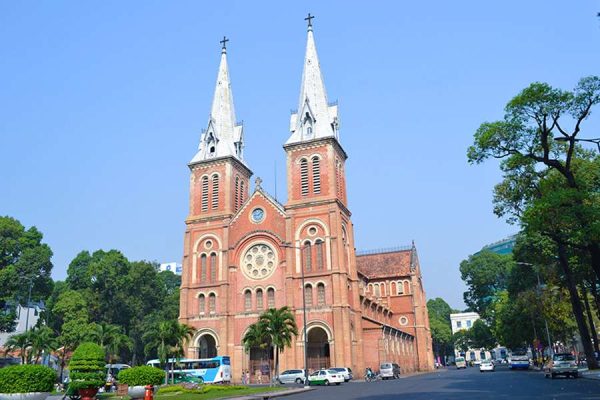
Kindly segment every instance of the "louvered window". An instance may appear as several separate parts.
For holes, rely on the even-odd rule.
[[[202,315],[205,313],[205,298],[204,294],[201,294],[198,299],[198,302],[199,314]]]
[[[319,158],[315,156],[315,157],[312,158],[312,162],[313,184],[313,193],[315,194],[319,194],[321,189],[320,168],[320,162]]]
[[[275,308],[275,291],[273,288],[269,288],[268,290],[267,288],[268,307],[271,308]]]
[[[338,198],[342,198],[342,194],[341,185],[342,187],[341,178],[341,168],[340,161],[336,159],[336,178],[337,194]]]
[[[250,311],[252,308],[252,295],[250,290],[246,290],[244,294],[244,307],[245,311]]]
[[[217,209],[219,204],[219,176],[215,174],[212,178],[212,209]]]
[[[256,298],[257,310],[262,310],[264,306],[263,301],[263,291],[260,289],[259,288],[256,292]]]
[[[239,207],[239,184],[240,182],[239,177],[236,177],[235,180],[235,188],[234,205],[235,211],[237,211]]]
[[[211,282],[216,282],[217,270],[217,257],[216,253],[211,253],[210,258],[210,276]]]
[[[324,284],[320,283],[317,286],[317,296],[318,306],[323,306],[326,304],[325,297],[325,288]]]
[[[323,244],[324,244],[322,240],[318,239],[315,243],[316,251],[316,269],[319,271],[323,270],[324,261],[323,252]]]
[[[201,272],[200,281],[202,283],[206,283],[207,275],[207,256],[204,254],[202,254],[200,258],[200,262],[201,266],[200,268]]]
[[[311,272],[312,268],[312,247],[310,242],[306,242],[304,246],[303,253],[303,265],[306,272]]]
[[[306,197],[309,193],[309,189],[308,168],[308,162],[306,159],[302,159],[300,162],[301,185],[301,195]]]
[[[209,297],[209,312],[211,313],[215,313],[216,311],[216,298],[215,294],[210,294]]]
[[[305,297],[305,303],[306,307],[311,307],[313,303],[313,299],[312,286],[309,284],[308,283],[305,287],[304,295]]]
[[[244,202],[245,192],[245,184],[243,180],[241,180],[240,185],[240,203],[239,207],[241,207]]]
[[[202,193],[201,208],[204,212],[208,210],[208,178],[209,177],[205,176],[202,179]]]

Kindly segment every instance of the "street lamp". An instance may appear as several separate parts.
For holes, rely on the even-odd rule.
[[[598,148],[598,152],[600,152],[600,138],[587,139],[577,138],[568,137],[562,136],[561,136],[554,138],[555,141],[562,142],[568,142],[572,140],[575,142],[587,142],[596,144]]]
[[[308,378],[307,345],[308,343],[307,332],[306,303],[305,286],[304,267],[301,256],[300,267],[301,274],[302,294],[303,318],[303,330],[304,340],[303,344],[304,350],[304,373],[305,377],[304,384],[304,388],[308,388],[309,381]],[[289,244],[285,244],[281,247],[286,248],[297,249],[303,251],[307,246],[294,246]]]
[[[546,317],[544,316],[545,329],[546,331],[549,348],[549,356],[552,357],[553,355],[553,348]],[[536,272],[537,282],[537,289],[539,295],[539,289],[540,291],[542,286],[541,284],[539,272],[537,268],[534,268],[535,272]],[[534,264],[523,262],[518,262],[515,264],[521,265],[535,267]]]

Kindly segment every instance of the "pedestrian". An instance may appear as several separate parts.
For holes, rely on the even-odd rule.
[[[242,384],[242,385],[246,385],[247,384],[246,379],[246,373],[244,369],[242,372],[241,378]]]
[[[256,381],[258,384],[262,384],[262,372],[260,368],[258,368],[255,372],[256,377]]]

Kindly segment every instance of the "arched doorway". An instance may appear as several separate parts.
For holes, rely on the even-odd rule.
[[[250,383],[270,383],[274,370],[274,355],[273,348],[269,346],[265,347],[252,347],[249,352],[249,366],[248,371],[250,375]]]
[[[217,356],[217,347],[215,338],[210,334],[205,334],[199,337],[198,344],[198,357],[203,359],[204,358],[212,358]]]
[[[307,350],[308,366],[309,370],[317,370],[323,368],[330,368],[330,353],[329,338],[327,332],[321,327],[317,326],[310,329],[307,334]]]

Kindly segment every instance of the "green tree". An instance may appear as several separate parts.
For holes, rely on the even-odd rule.
[[[279,362],[280,354],[284,351],[286,347],[291,347],[292,339],[298,335],[298,331],[294,316],[289,307],[285,306],[279,309],[271,308],[261,314],[258,322],[259,326],[263,329],[265,334],[269,339],[269,343],[273,346],[275,359],[275,375],[279,376]]]
[[[35,301],[43,299],[52,292],[52,280],[50,276],[52,268],[51,258],[52,252],[49,246],[42,242],[43,234],[34,227],[27,229],[16,219],[6,216],[0,218],[0,286],[2,290],[0,294],[0,309],[4,309],[6,302],[10,300],[24,304],[28,301],[30,284],[31,282],[31,299]],[[5,323],[2,328],[6,330],[14,328],[13,324]]]
[[[174,321],[159,321],[151,326],[149,330],[145,332],[144,336],[145,346],[145,354],[150,354],[154,351],[157,353],[160,364],[165,370],[165,383],[168,383],[169,367],[169,357],[172,353],[172,350],[174,346],[176,325]]]
[[[30,336],[27,331],[23,333],[17,334],[10,336],[4,345],[5,351],[5,356],[9,353],[17,351],[20,353],[21,363],[26,365],[30,359],[30,355],[29,351],[31,344],[31,340]]]
[[[514,265],[512,254],[504,255],[495,253],[489,250],[482,250],[481,252],[471,255],[468,259],[461,262],[460,267],[461,277],[469,289],[464,294],[465,304],[478,313],[483,318],[491,321],[493,314],[489,312],[494,301],[502,290],[506,290],[509,276]]]
[[[427,305],[432,339],[434,351],[436,355],[442,357],[453,354],[452,350],[453,346],[451,327],[450,315],[453,311],[449,305],[441,298],[427,300]]]
[[[58,348],[58,343],[55,335],[51,328],[44,326],[39,326],[29,331],[29,338],[31,345],[31,353],[34,358],[34,363],[37,364],[44,353],[48,354]]]
[[[122,348],[126,348],[131,349],[132,345],[131,339],[126,335],[122,333],[122,328],[119,326],[109,324],[101,323],[100,324],[92,323],[90,329],[89,339],[98,344],[104,349],[108,362],[112,363],[119,358],[119,353]]]
[[[471,347],[471,339],[466,329],[462,329],[454,333],[452,339],[453,340],[455,349],[462,353],[466,353]]]
[[[482,349],[489,350],[495,347],[497,341],[492,332],[490,328],[483,320],[479,319],[474,322],[472,327],[468,331],[472,347]]]

